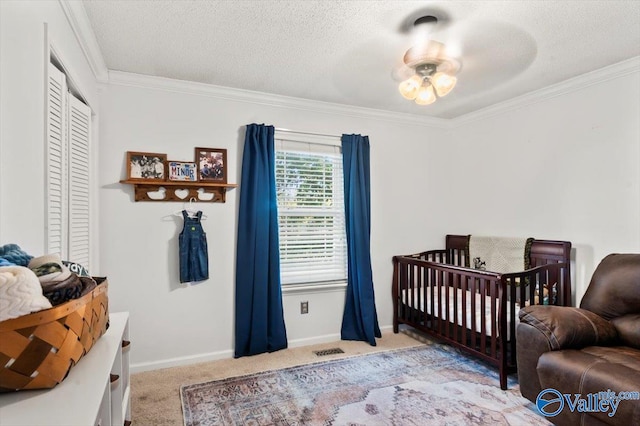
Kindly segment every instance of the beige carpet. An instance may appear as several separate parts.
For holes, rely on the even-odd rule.
[[[135,374],[131,376],[132,420],[134,425],[183,425],[180,395],[180,385],[200,383],[207,381],[300,365],[321,361],[421,345],[430,341],[413,331],[405,331],[398,334],[389,331],[383,333],[382,339],[377,339],[377,346],[371,346],[366,342],[340,341],[284,350],[269,354],[264,354],[236,359],[228,359],[179,367],[157,370]],[[313,351],[340,347],[345,353],[318,357]]]

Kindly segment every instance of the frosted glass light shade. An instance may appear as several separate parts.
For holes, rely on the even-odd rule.
[[[455,86],[457,82],[457,77],[441,72],[437,72],[431,79],[431,82],[435,88],[436,92],[439,97],[443,97],[447,95]]]
[[[426,84],[421,87],[418,91],[417,97],[415,99],[416,104],[421,105],[427,105],[432,103],[436,101],[436,97],[432,85]]]
[[[403,97],[409,100],[414,100],[417,96],[420,88],[422,84],[422,79],[419,75],[415,75],[410,78],[400,83],[399,87],[399,91]]]

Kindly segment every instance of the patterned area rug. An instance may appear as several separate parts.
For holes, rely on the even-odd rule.
[[[230,425],[410,425],[549,425],[547,421],[534,411],[534,405],[520,395],[515,378],[510,377],[508,391],[502,391],[499,387],[496,371],[448,346],[436,344],[323,362],[199,384],[182,386],[181,393],[185,426]]]

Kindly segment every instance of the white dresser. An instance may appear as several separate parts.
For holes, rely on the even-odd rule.
[[[54,388],[46,390],[22,391],[0,395],[0,426],[106,426],[113,425],[122,426],[130,423],[129,327],[129,313],[111,313],[110,318],[110,325],[108,330],[94,345],[88,354],[83,357],[71,370],[65,380]]]

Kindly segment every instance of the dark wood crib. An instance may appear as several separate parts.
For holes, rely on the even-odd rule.
[[[447,234],[445,250],[433,250],[406,256],[394,256],[393,288],[394,332],[398,333],[400,324],[405,324],[449,343],[499,368],[500,387],[507,390],[507,374],[516,371],[516,329],[519,308],[532,304],[549,304],[563,306],[571,306],[570,241],[533,240],[530,252],[530,269],[513,273],[497,273],[469,268],[468,249],[469,236]]]

